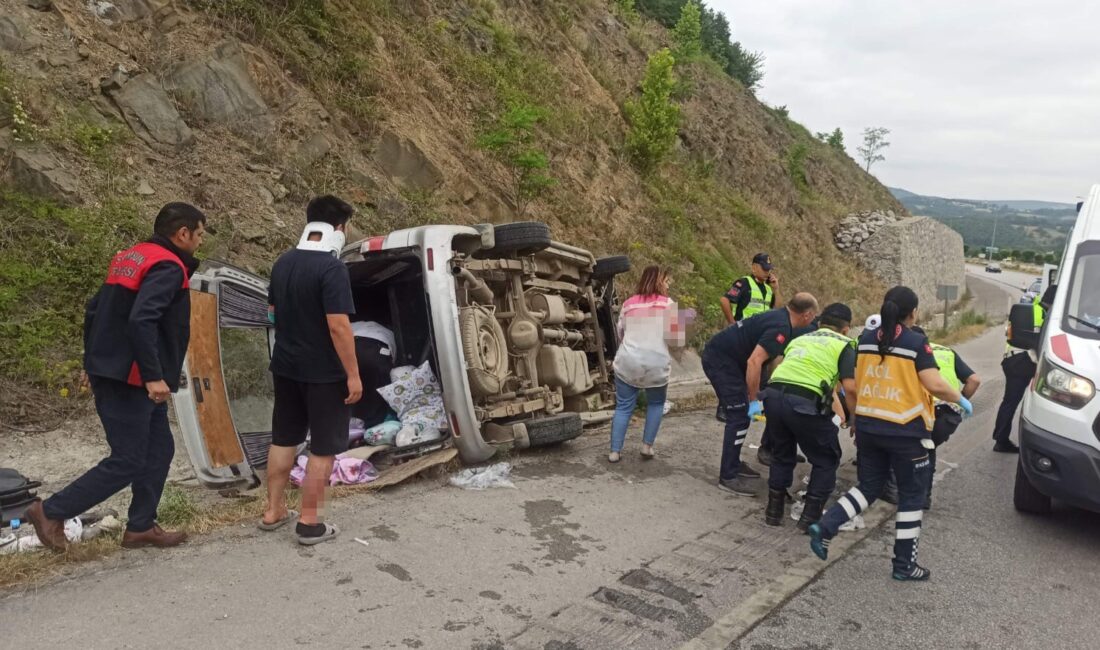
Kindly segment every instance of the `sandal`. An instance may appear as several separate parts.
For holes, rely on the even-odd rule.
[[[339,529],[333,524],[323,523],[318,525],[324,526],[324,531],[321,535],[313,536],[304,536],[298,533],[298,544],[309,546],[319,544],[333,539],[339,534]]]
[[[621,458],[621,454],[618,452],[611,452],[608,456],[608,463],[618,463]]]
[[[650,460],[654,459],[656,455],[652,448],[648,454],[643,448],[640,454],[643,460]]]
[[[262,518],[258,524],[258,528],[263,531],[268,532],[278,530],[298,517],[299,513],[297,511],[288,509],[286,516],[274,522],[270,523],[264,522]]]

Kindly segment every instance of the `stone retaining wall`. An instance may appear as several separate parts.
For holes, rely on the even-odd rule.
[[[889,212],[867,212],[850,215],[841,224],[835,235],[837,248],[855,255],[861,264],[888,286],[905,285],[917,291],[924,313],[931,313],[939,302],[936,297],[938,284],[957,285],[960,299],[965,290],[965,270],[962,237],[952,229],[932,219],[924,217],[902,217]]]

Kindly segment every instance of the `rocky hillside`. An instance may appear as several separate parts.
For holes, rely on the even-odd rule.
[[[716,300],[759,249],[773,254],[785,295],[797,287],[867,309],[882,291],[831,243],[835,225],[850,212],[874,209],[904,211],[884,187],[777,110],[769,109],[705,59],[678,64],[676,99],[683,112],[676,151],[656,171],[639,175],[625,153],[624,102],[636,97],[648,55],[667,45],[671,35],[656,23],[619,15],[608,0],[0,0],[0,352],[0,375],[10,383],[65,386],[76,376],[81,303],[97,286],[110,253],[146,233],[158,206],[173,199],[192,202],[211,215],[215,234],[204,253],[261,273],[299,235],[305,202],[316,193],[335,192],[357,204],[360,235],[428,222],[546,221],[560,238],[604,254],[630,253],[637,265],[655,261],[672,266],[680,300],[700,307],[710,327],[718,323]],[[552,185],[519,212],[510,170],[480,144],[509,107],[530,106],[539,111],[532,144],[547,154]]]

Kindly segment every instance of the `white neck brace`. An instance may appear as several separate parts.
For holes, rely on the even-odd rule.
[[[310,222],[305,228],[296,249],[327,252],[338,258],[345,243],[346,237],[344,232],[335,229],[332,225],[322,222]],[[310,234],[320,233],[322,238],[318,241],[310,241]]]

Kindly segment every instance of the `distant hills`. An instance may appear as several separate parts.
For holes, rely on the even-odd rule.
[[[1037,253],[1060,253],[1076,218],[1075,204],[1044,201],[1018,200],[988,201],[948,198],[920,195],[900,188],[889,188],[893,195],[914,215],[932,217],[962,234],[966,247],[980,249],[992,244],[996,227],[995,246],[1003,250],[1030,251]]]

